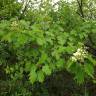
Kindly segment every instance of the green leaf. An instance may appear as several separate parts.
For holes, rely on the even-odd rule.
[[[38,71],[37,74],[38,78],[37,76],[38,81],[42,83],[44,80],[44,75],[43,71]]]
[[[58,60],[56,64],[57,68],[61,68],[60,69],[64,67],[64,61],[65,60],[61,59],[59,60]]]
[[[25,67],[25,71],[30,71],[32,65],[31,62],[26,62]]]
[[[44,65],[46,66],[43,66],[42,71],[47,75],[51,75],[51,70],[49,66],[48,65]]]
[[[47,58],[47,54],[44,52],[42,52],[41,57],[39,59],[38,64],[40,64],[44,63]]]
[[[68,69],[75,63],[71,61],[73,60],[68,60],[67,65],[67,69]],[[75,67],[74,66],[74,68],[75,68]]]
[[[43,45],[45,42],[44,37],[39,37],[37,38],[37,42],[39,45]]]
[[[12,33],[11,32],[3,36],[2,41],[6,41],[11,42],[12,40]]]
[[[36,82],[37,78],[36,67],[34,65],[31,69],[29,76],[29,79],[32,84],[35,82]]]
[[[96,80],[93,80],[93,83],[96,84]]]
[[[92,55],[91,57],[89,54],[88,59],[95,67],[96,63],[96,61],[93,57],[92,59]]]
[[[78,84],[82,84],[84,81],[85,75],[83,70],[81,69],[83,68],[79,68],[77,72],[75,74],[75,78],[74,78],[77,82]]]
[[[85,64],[84,69],[85,67],[85,72],[91,77],[93,78],[94,70],[94,68],[92,64]]]

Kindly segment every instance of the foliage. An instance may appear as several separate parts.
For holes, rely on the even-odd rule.
[[[74,5],[73,6],[69,3],[65,2],[59,2],[59,7],[57,11],[54,11],[52,5],[51,7],[50,2],[46,2],[42,3],[47,6],[46,7],[42,6],[40,6],[41,9],[43,8],[44,10],[32,9],[32,8],[27,9],[23,14],[19,13],[22,4],[14,0],[9,0],[1,2],[2,0],[0,2],[1,9],[0,14],[1,21],[0,19],[0,61],[1,73],[7,74],[6,75],[9,81],[10,80],[14,80],[12,81],[23,80],[25,77],[27,81],[33,84],[37,82],[44,82],[45,78],[51,75],[51,74],[61,70],[66,70],[71,73],[74,74],[74,79],[80,84],[84,83],[87,79],[92,78],[90,79],[95,81],[94,65],[95,66],[96,65],[96,61],[94,55],[90,50],[94,51],[95,50],[90,49],[90,45],[88,42],[90,36],[93,37],[92,41],[89,41],[95,43],[96,27],[96,20],[85,18],[87,17],[83,18],[77,14],[75,10]],[[80,55],[83,59],[82,60],[78,57],[76,61],[74,61],[71,59],[74,54],[80,48],[85,48],[87,44],[87,49],[83,49],[86,51],[86,56]],[[94,44],[94,46],[92,45],[93,48],[96,48]],[[7,2],[10,1],[9,3]]]

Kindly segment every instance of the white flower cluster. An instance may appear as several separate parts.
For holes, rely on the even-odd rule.
[[[13,21],[11,24],[12,28],[13,27],[19,26],[18,25],[17,21]]]
[[[81,48],[83,47],[79,48],[78,47],[77,52],[73,53],[73,56],[71,58],[72,61],[76,62],[77,60],[83,62],[84,62],[84,58],[86,58],[88,53],[87,54],[86,48]]]

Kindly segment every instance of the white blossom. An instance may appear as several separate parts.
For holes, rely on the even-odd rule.
[[[78,59],[78,61],[82,61],[82,63],[87,56],[87,52],[85,46],[84,48],[80,47],[82,48],[78,48],[76,52],[72,54],[74,55],[71,57],[72,62],[73,60],[75,63]]]
[[[17,21],[13,21],[11,25],[13,27],[19,26],[18,25]]]
[[[77,61],[77,59],[76,58],[72,56],[71,60],[72,58],[72,61]]]

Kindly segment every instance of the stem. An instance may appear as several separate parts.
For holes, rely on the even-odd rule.
[[[85,80],[84,89],[84,96],[89,96],[87,92],[87,85],[86,87],[87,83]]]
[[[83,1],[81,0],[77,0],[78,5],[81,17],[84,18],[83,7]]]

